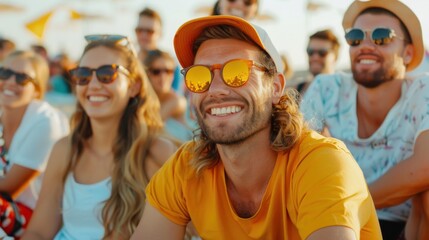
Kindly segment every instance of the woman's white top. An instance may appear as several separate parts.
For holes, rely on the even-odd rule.
[[[24,191],[18,196],[17,201],[22,203],[31,208],[34,209],[41,187],[43,175],[50,153],[55,142],[67,135],[69,132],[69,120],[63,113],[46,102],[37,100],[33,100],[29,105],[17,130],[14,135],[8,150],[8,160],[11,162],[6,166],[7,172],[15,164],[42,172],[35,180],[31,181]]]
[[[93,184],[81,184],[75,181],[73,173],[70,173],[67,178],[65,184],[63,196],[62,217],[63,223],[62,227],[53,240],[101,240],[104,234],[104,228],[102,222],[101,214],[105,201],[111,196],[111,177]]]

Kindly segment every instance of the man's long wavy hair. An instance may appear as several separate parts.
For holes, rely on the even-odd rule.
[[[298,105],[298,94],[296,90],[287,88],[278,103],[273,105],[272,110],[270,140],[272,149],[276,151],[286,151],[292,147],[296,142],[300,140],[302,136],[308,129],[304,121]],[[221,160],[215,144],[200,128],[194,137],[195,147],[195,152],[194,157],[191,161],[191,165],[195,168],[198,174],[201,174],[203,170],[213,167]],[[203,42],[212,39],[235,39],[247,42],[255,46],[259,46],[254,41],[240,30],[234,27],[226,25],[220,25],[206,28],[194,42],[193,50],[194,56]],[[273,86],[273,81],[277,71],[270,71],[276,68],[273,60],[266,51],[260,48],[261,52],[259,59],[260,63],[268,69],[265,74],[266,82],[266,86]]]
[[[145,161],[151,140],[163,127],[160,112],[160,103],[145,73],[141,64],[133,52],[127,47],[111,41],[103,40],[89,43],[83,52],[83,56],[92,49],[99,47],[105,47],[118,52],[125,63],[124,67],[130,72],[129,83],[141,82],[140,92],[129,101],[121,117],[115,142],[111,149],[114,155],[114,168],[111,177],[112,193],[102,209],[102,220],[105,230],[103,239],[129,239],[141,218],[145,199],[144,189],[148,181],[148,176],[145,167]],[[69,165],[62,181],[72,172],[84,150],[86,142],[92,135],[92,130],[89,117],[85,112],[81,104],[77,103],[77,108],[71,119],[72,132],[71,137],[71,151]]]

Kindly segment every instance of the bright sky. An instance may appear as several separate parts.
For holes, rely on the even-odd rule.
[[[128,35],[135,39],[133,30],[137,22],[138,12],[146,6],[153,8],[161,13],[164,23],[164,32],[160,43],[160,47],[173,53],[172,39],[177,28],[186,21],[195,17],[204,16],[205,12],[197,11],[202,7],[211,7],[216,0],[188,0],[182,1],[170,0],[45,0],[0,0],[0,4],[7,3],[22,7],[22,11],[15,12],[9,11],[0,13],[0,36],[9,38],[16,42],[19,48],[28,48],[30,44],[38,43],[37,38],[25,28],[25,24],[35,19],[47,11],[57,8],[48,22],[43,43],[48,49],[51,57],[62,51],[66,52],[75,59],[79,58],[85,43],[83,36],[87,34],[102,33],[112,33]],[[343,31],[341,25],[343,13],[352,0],[261,0],[260,14],[270,16],[273,20],[257,20],[253,22],[266,29],[280,52],[286,54],[292,66],[296,70],[307,69],[307,58],[305,50],[309,35],[315,31],[325,28],[332,28],[342,41],[341,54],[339,60],[339,67],[344,68],[349,67],[348,48],[343,39]],[[429,16],[426,12],[429,6],[429,0],[402,0],[414,10],[421,20],[426,46],[429,39]],[[88,14],[102,16],[99,19],[71,21],[68,12],[70,8]],[[325,5],[325,7],[313,12],[306,11],[307,1]]]

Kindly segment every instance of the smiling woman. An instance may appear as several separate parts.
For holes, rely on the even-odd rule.
[[[40,174],[44,172],[45,166],[53,144],[59,139],[68,133],[68,120],[64,115],[42,100],[48,77],[48,67],[44,59],[32,52],[16,51],[7,56],[0,70],[0,105],[1,109],[0,126],[0,197],[0,213],[2,221],[1,228],[10,236],[17,237],[21,236],[29,221],[37,201],[42,180]]]
[[[163,125],[159,111],[160,104],[135,53],[130,47],[127,37],[115,35],[92,36],[83,53],[78,67],[70,71],[73,81],[76,85],[77,107],[72,117],[72,131],[71,135],[59,141],[54,147],[49,163],[42,189],[42,194],[33,218],[23,239],[37,239],[37,236],[42,236],[46,239],[129,239],[142,214],[145,198],[144,189],[151,176],[177,148],[173,142],[159,134]]]

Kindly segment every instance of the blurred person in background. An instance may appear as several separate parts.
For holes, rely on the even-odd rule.
[[[283,73],[285,77],[286,80],[290,80],[293,75],[293,70],[291,64],[289,60],[285,54],[281,54],[281,59],[284,65],[284,69]]]
[[[176,93],[172,88],[171,84],[174,77],[174,72],[177,67],[175,62],[171,55],[160,50],[154,50],[149,52],[144,62],[149,79],[161,103],[161,116],[165,124],[166,131],[173,136],[183,141],[190,140],[192,136],[192,133],[188,125],[186,116],[188,107],[186,98]]]
[[[295,87],[302,95],[310,85],[315,77],[320,74],[331,74],[335,72],[335,68],[339,53],[340,44],[337,38],[331,30],[327,29],[325,30],[317,31],[309,37],[309,41],[306,50],[308,58],[309,74],[308,76],[301,80],[294,80],[299,82]]]
[[[243,18],[247,20],[249,20],[253,19],[257,16],[258,12],[259,4],[259,0],[217,0],[213,8],[212,15],[231,15]]]
[[[69,74],[69,70],[75,67],[76,64],[71,60],[67,54],[61,53],[51,59],[49,63],[50,71],[50,77],[48,89],[50,91],[63,94],[71,94],[71,82]]]
[[[15,50],[15,43],[12,41],[11,40],[0,37],[0,64],[5,59],[8,54]]]
[[[363,171],[376,208],[384,240],[396,240],[403,230],[410,213],[410,198],[427,190],[429,185],[429,147],[429,76],[408,77],[407,73],[413,70],[421,64],[424,54],[424,48],[421,24],[415,13],[400,0],[373,0],[369,1],[357,0],[352,2],[343,17],[344,36],[349,46],[351,73],[338,73],[318,76],[308,89],[301,103],[301,109],[306,119],[316,131],[326,131],[331,136],[344,141]]]
[[[139,14],[138,22],[135,31],[139,47],[138,56],[143,64],[146,58],[149,51],[155,50],[159,50],[158,44],[160,39],[162,35],[162,20],[160,14],[156,11],[150,8],[144,8]],[[183,79],[180,73],[180,69],[177,67],[174,72],[174,78],[172,84],[173,89],[179,94],[182,95],[184,94],[184,88]]]
[[[31,45],[32,52],[33,51],[41,56],[49,62],[49,56],[48,51],[46,47],[40,44],[35,44]]]
[[[38,199],[43,175],[49,155],[54,144],[58,140],[68,134],[69,126],[67,117],[43,100],[49,75],[48,64],[40,55],[30,51],[17,51],[8,55],[0,68],[0,104],[1,108],[0,123],[0,215],[1,222],[0,226],[9,236],[20,237],[31,218],[33,209]]]

